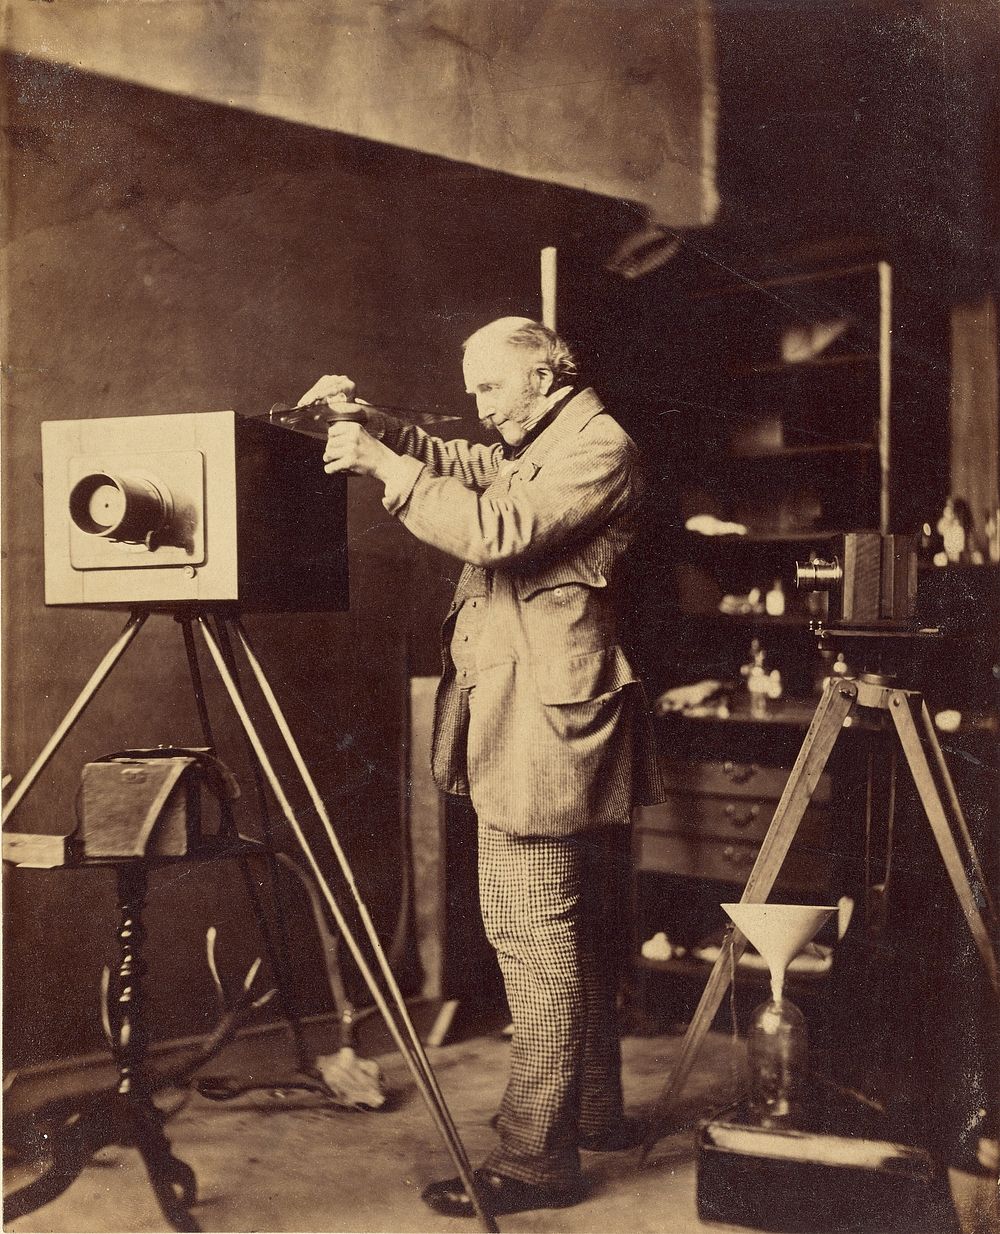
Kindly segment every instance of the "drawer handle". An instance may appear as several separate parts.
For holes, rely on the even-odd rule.
[[[723,772],[732,783],[739,784],[745,784],[755,776],[758,769],[754,764],[738,764],[727,760],[723,765]]]
[[[757,855],[753,850],[747,851],[742,849],[738,849],[731,845],[725,845],[722,851],[723,859],[733,866],[744,867],[751,865]]]
[[[760,816],[760,807],[757,803],[752,804],[741,814],[737,812],[737,807],[732,803],[727,803],[724,811],[727,819],[734,827],[741,828],[746,827]]]

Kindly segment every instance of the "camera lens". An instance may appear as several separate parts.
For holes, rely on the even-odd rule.
[[[131,543],[142,543],[162,528],[169,511],[168,499],[152,481],[145,477],[136,475],[117,476],[107,473],[93,473],[80,479],[70,492],[69,505],[71,518],[79,529],[88,534]]]
[[[837,586],[843,578],[843,571],[838,559],[835,557],[829,561],[816,558],[807,563],[796,563],[796,585],[797,589],[820,590],[829,590]]]
[[[102,482],[91,494],[87,503],[87,517],[95,527],[104,530],[110,530],[119,525],[126,508],[126,501],[122,490],[116,485]]]

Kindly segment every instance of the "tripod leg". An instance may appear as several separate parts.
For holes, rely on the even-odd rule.
[[[857,696],[857,686],[851,681],[831,681],[821,699],[776,809],[741,898],[741,902],[760,903],[766,901],[846,718]],[[737,929],[729,931],[684,1038],[677,1063],[654,1108],[640,1154],[642,1162],[665,1131],[667,1113],[682,1091],[701,1046],[729,986],[731,967],[745,950],[746,940]]]
[[[276,927],[272,933],[264,915],[262,902],[248,866],[241,859],[240,867],[248,895],[253,903],[259,925],[278,984],[281,1003],[293,1042],[298,1070],[308,1074],[313,1068],[313,1058],[307,1045],[292,981],[292,973],[290,931],[279,887],[278,855],[273,835],[264,780],[252,743],[244,732],[253,777],[263,843],[263,851]],[[244,694],[226,620],[217,615],[215,625],[218,642],[238,691]]]
[[[274,858],[274,849],[259,768],[250,747],[250,759],[260,803],[261,822],[264,838],[263,852],[277,918],[277,931],[273,933],[257,886],[244,854],[236,858],[251,908],[254,914],[278,988],[282,1010],[292,1038],[299,1070],[309,1071],[311,1061],[292,988],[290,954],[287,924],[277,889],[277,870]],[[214,752],[216,748],[190,616],[177,617],[182,630],[191,683],[205,744]],[[222,830],[230,839],[237,839],[237,830],[230,802],[221,800]],[[230,648],[224,641],[222,645],[239,688]]]
[[[354,879],[353,872],[339,841],[326,808],[263,670],[240,623],[235,621],[235,628],[248,661],[293,759],[324,829],[339,866],[358,911],[387,987],[392,996],[410,1041],[414,1057],[424,1072],[426,1080],[448,1124],[450,1134],[461,1149],[461,1142],[422,1046],[408,1015],[405,1004],[366,906]]]
[[[921,699],[920,722],[927,744],[932,753],[939,772],[939,780],[943,784],[959,834],[965,846],[967,855],[974,873],[979,882],[987,912],[996,928],[997,909],[991,890],[976,852],[974,842],[966,820],[925,700]]]
[[[5,824],[26,795],[118,661],[124,654],[134,637],[145,622],[147,614],[134,612],[130,616],[120,636],[105,655],[28,771],[16,787],[3,811],[2,820]]]
[[[184,616],[176,618],[182,628],[183,639],[192,687],[201,729],[206,743],[213,752],[216,748],[198,657],[190,617]]]
[[[498,1227],[479,1195],[467,1156],[444,1102],[428,1080],[429,1065],[424,1055],[411,1052],[411,1047],[402,1034],[378,984],[327,882],[262,743],[220,648],[205,619],[199,618],[202,632],[231,701],[285,818],[298,842],[341,933],[404,1060],[407,1064],[457,1168],[463,1184],[484,1226],[492,1234],[496,1234]],[[404,1004],[402,1017],[413,1032]]]
[[[921,696],[895,690],[891,697],[890,711],[927,818],[964,915],[994,990],[1000,995],[1000,971],[991,935],[995,933],[996,923],[991,920],[988,926],[980,909],[940,793],[934,779],[913,711]],[[958,810],[960,820],[959,829],[971,846],[971,837],[964,819]],[[949,777],[947,782],[950,787],[949,796],[955,793]],[[981,879],[977,858],[975,865]]]
[[[741,902],[764,902],[769,895],[838,737],[857,697],[857,685],[852,681],[832,681],[824,693],[789,776],[741,898]]]

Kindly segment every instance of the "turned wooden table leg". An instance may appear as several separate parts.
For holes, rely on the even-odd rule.
[[[176,1231],[198,1231],[200,1227],[187,1209],[197,1198],[196,1178],[190,1167],[174,1156],[163,1128],[163,1118],[153,1101],[146,1057],[148,1038],[144,1020],[143,979],[147,968],[141,952],[144,940],[143,913],[148,886],[148,869],[143,861],[128,861],[118,866],[117,885],[119,913],[118,935],[119,957],[116,1008],[112,1022],[113,1050],[119,1070],[117,1097],[122,1124],[120,1141],[138,1148],[162,1211]]]
[[[148,873],[142,860],[119,865],[117,879],[119,914],[118,932],[119,958],[116,1010],[112,1024],[114,1054],[119,1070],[118,1093],[134,1099],[147,1097],[149,1092],[145,1058],[147,1038],[142,1011],[142,982],[146,967],[141,953],[144,934],[142,919],[148,884]]]

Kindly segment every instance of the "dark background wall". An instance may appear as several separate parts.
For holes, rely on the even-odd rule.
[[[44,606],[39,424],[46,420],[234,409],[252,413],[297,397],[323,372],[349,373],[367,398],[467,413],[458,345],[478,324],[504,313],[538,313],[538,250],[583,227],[579,195],[11,57],[6,62],[10,221],[4,289],[8,315],[5,384],[5,769],[21,777],[123,624],[124,613]],[[372,485],[350,482],[351,613],[248,617],[247,624],[327,802],[384,939],[394,932],[402,886],[401,819],[407,675],[438,671],[436,630],[458,567],[412,543],[382,509]],[[7,1009],[5,1041],[10,1066],[86,1051],[101,1046],[96,1009],[100,967],[112,952],[115,913],[110,872],[5,872]],[[16,816],[18,830],[69,831],[81,764],[124,747],[201,742],[179,629],[165,616],[152,618]],[[154,1036],[169,1037],[195,1031],[215,1014],[201,942],[208,923],[218,924],[223,971],[240,972],[259,949],[235,870],[214,866],[155,879],[149,914]],[[307,1011],[329,1006],[308,921],[291,891],[289,905],[301,948],[295,967]],[[211,696],[222,755],[252,784],[218,689]],[[252,835],[259,831],[248,790],[241,822]],[[414,982],[413,961],[404,960],[404,979]]]

